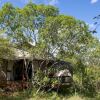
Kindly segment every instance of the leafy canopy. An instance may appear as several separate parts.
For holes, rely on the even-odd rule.
[[[6,34],[6,37],[9,38],[10,43],[11,43],[15,44],[18,48],[30,51],[33,55],[45,58],[56,58],[54,57],[61,59],[73,58],[74,56],[75,60],[77,58],[83,57],[86,53],[87,52],[91,42],[94,38],[89,30],[89,28],[86,24],[85,22],[78,20],[75,18],[71,16],[60,15],[59,12],[58,8],[56,8],[52,6],[41,5],[37,5],[33,3],[30,2],[22,8],[17,8],[12,5],[13,4],[7,3],[0,9],[0,29],[3,30],[4,30],[4,34]]]

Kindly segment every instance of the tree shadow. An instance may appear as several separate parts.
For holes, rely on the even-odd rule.
[[[34,90],[30,89],[26,89],[26,90],[15,92],[4,92],[0,94],[0,100],[26,100],[32,97],[32,91]]]

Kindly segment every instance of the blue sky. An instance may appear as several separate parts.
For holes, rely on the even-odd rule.
[[[69,15],[73,16],[78,19],[85,21],[85,22],[91,26],[89,27],[93,29],[94,27],[93,23],[94,23],[93,17],[94,17],[99,14],[100,14],[100,0],[32,0],[34,3],[39,4],[53,5],[59,8],[61,14]],[[11,3],[15,5],[13,6],[22,7],[26,4],[27,4],[29,0],[0,0],[0,6],[4,5],[3,4],[7,2],[11,2]],[[100,26],[97,30],[98,33],[97,33],[94,35],[100,39]]]

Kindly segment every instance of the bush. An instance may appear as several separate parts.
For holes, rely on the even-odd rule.
[[[40,70],[37,70],[34,76],[34,81],[33,79],[34,83],[34,87],[37,88],[38,88],[38,90],[44,89],[49,90],[50,90],[54,87],[56,83],[59,83],[59,80],[56,78],[50,78],[47,73],[44,72],[46,71],[43,71],[39,69]]]
[[[79,74],[79,72],[74,74],[74,79],[76,92],[77,92],[86,96],[93,97],[94,97],[98,94],[99,90],[97,89],[97,85],[99,78],[98,80],[99,76],[100,72],[99,74],[100,69],[97,68],[99,67],[85,67],[85,69],[84,74],[80,72]]]

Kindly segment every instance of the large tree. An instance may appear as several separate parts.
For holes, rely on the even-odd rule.
[[[92,35],[89,31],[88,26],[82,21],[78,20],[73,17],[69,16],[59,15],[55,17],[47,17],[44,24],[42,28],[40,28],[39,33],[40,33],[39,35],[40,39],[39,37],[39,43],[44,46],[44,50],[42,51],[45,51],[50,57],[50,55],[55,56],[56,54],[56,57],[64,59],[67,58],[75,56],[79,56],[81,54],[82,56],[82,53],[87,52],[85,51],[89,48],[86,48],[90,45],[89,44],[92,40]],[[46,45],[43,45],[44,44]]]
[[[82,21],[78,20],[73,17],[70,16],[60,15],[58,9],[52,6],[38,5],[34,4],[30,2],[23,8],[17,8],[13,7],[13,5],[9,3],[7,3],[1,8],[0,13],[0,28],[5,30],[5,33],[10,39],[11,44],[12,42],[18,46],[16,47],[23,48],[21,49],[32,51],[32,53],[36,56],[40,56],[46,58],[44,57],[51,58],[55,58],[63,59],[75,57],[82,57],[83,54],[87,51],[89,44],[92,40],[92,35],[89,30],[88,26]]]

